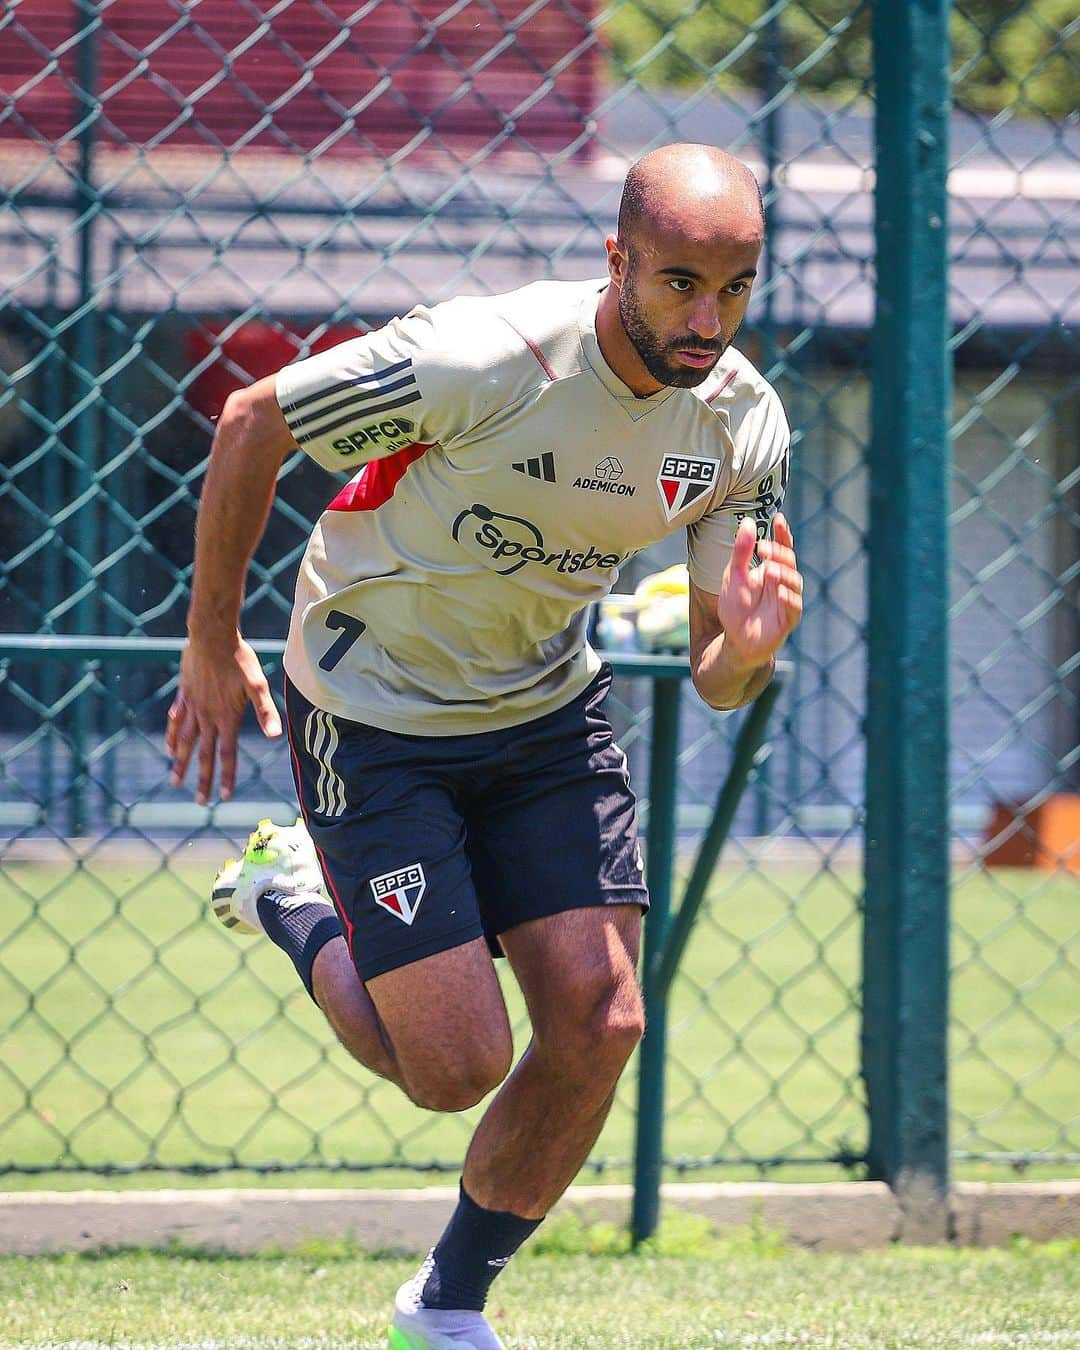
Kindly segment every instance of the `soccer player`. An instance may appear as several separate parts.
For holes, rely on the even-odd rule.
[[[245,578],[284,458],[298,446],[327,468],[355,473],[316,524],[300,569],[285,659],[285,716],[303,824],[257,831],[245,859],[219,874],[214,905],[227,924],[264,932],[290,956],[308,990],[351,1055],[429,1110],[461,1111],[497,1088],[467,1151],[457,1211],[418,1274],[398,1292],[390,1337],[398,1350],[489,1350],[502,1344],[482,1314],[489,1286],[580,1170],[604,1122],[621,1072],[644,1030],[636,963],[646,895],[627,768],[602,707],[612,676],[586,642],[587,613],[635,552],[679,529],[688,536],[692,680],[707,705],[728,710],[749,702],[769,683],[777,650],[801,618],[802,590],[791,533],[779,509],[788,470],[788,431],[778,395],[732,344],[746,312],[764,231],[760,194],[749,168],[719,149],[682,143],[649,153],[629,171],[603,280],[535,283],[509,294],[425,307],[230,395],[217,428],[198,516],[189,635],[166,737],[178,786],[198,745],[198,802],[208,801],[218,764],[223,799],[234,789],[238,724],[249,700],[266,736],[282,732],[259,662],[237,629]],[[505,954],[526,997],[533,1039],[511,1073],[511,1033],[491,954]]]

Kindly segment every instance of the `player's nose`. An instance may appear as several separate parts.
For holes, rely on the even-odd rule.
[[[722,332],[718,310],[715,302],[703,297],[691,314],[688,327],[698,336],[709,341],[714,340]]]

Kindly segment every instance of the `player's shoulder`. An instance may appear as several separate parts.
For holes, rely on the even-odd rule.
[[[591,324],[600,295],[607,283],[605,279],[593,279],[586,282],[538,281],[500,297],[502,315],[552,379],[564,378],[589,369],[581,341],[583,309],[589,309],[588,319]]]
[[[736,481],[743,482],[755,479],[777,465],[783,466],[782,475],[786,479],[786,465],[789,452],[790,432],[781,399],[772,385],[743,353],[729,347],[708,380],[699,387],[703,399],[716,416],[725,422],[733,445],[733,470]]]
[[[598,283],[539,281],[513,291],[487,296],[460,296],[423,311],[432,329],[431,355],[444,363],[470,373],[482,372],[489,378],[497,378],[500,372],[509,375],[519,367],[531,374],[542,374],[552,379],[573,372],[581,364],[578,313],[591,288],[596,291]]]
[[[777,417],[784,419],[783,405],[776,390],[745,354],[733,347],[729,347],[706,381],[695,390],[699,397],[714,413],[727,418],[733,435],[737,436],[740,426],[747,421],[771,420]]]
[[[412,312],[408,321],[425,329],[416,361],[418,381],[432,405],[443,410],[445,425],[444,436],[463,433],[484,423],[554,382],[578,371],[583,361],[577,315],[586,297],[582,287],[574,283],[539,282],[512,292],[484,297],[460,297]]]

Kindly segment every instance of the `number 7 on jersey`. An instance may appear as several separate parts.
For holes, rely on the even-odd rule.
[[[366,630],[367,624],[353,616],[335,609],[329,611],[325,620],[326,627],[331,630],[340,630],[340,634],[333,642],[318,662],[320,669],[329,672],[337,666],[351,647]]]

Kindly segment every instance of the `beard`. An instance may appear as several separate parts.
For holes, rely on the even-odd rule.
[[[713,351],[717,361],[735,338],[706,341],[690,333],[666,342],[659,337],[644,317],[634,285],[632,267],[619,291],[619,315],[626,333],[650,375],[665,386],[687,388],[695,387],[705,381],[715,368],[715,364],[702,368],[689,367],[677,361],[675,353],[680,350]]]

